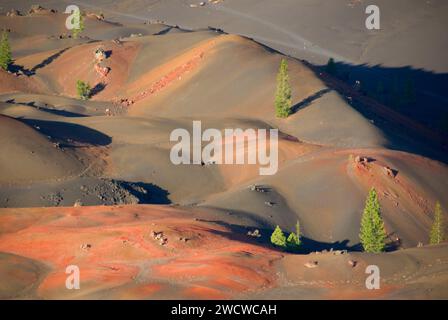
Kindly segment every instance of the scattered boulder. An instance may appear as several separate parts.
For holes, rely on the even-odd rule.
[[[13,9],[12,9],[6,13],[6,16],[11,17],[18,16],[22,16],[22,14],[19,10]]]
[[[97,61],[100,62],[106,59],[106,53],[103,47],[98,47],[94,52],[94,56]]]
[[[82,203],[79,198],[78,200],[76,200],[73,206],[74,207],[81,207],[82,205]]]
[[[109,67],[103,67],[98,63],[97,62],[94,66],[95,71],[103,78],[107,77],[108,74],[110,70]]]
[[[351,260],[348,260],[349,267],[350,265],[353,269],[357,264],[357,261],[353,260],[349,259]]]
[[[133,103],[134,105],[134,100],[125,98],[121,99],[120,99],[118,103],[123,107],[128,107],[132,105]]]
[[[61,34],[57,37],[60,39],[68,39],[73,37],[71,36],[73,35],[64,33],[62,34]]]
[[[390,168],[391,167],[386,166],[382,168],[384,169],[383,170],[386,175],[392,178],[395,178],[398,173],[398,171]]]
[[[159,245],[164,246],[168,243],[168,238],[164,236],[164,235],[163,231],[159,232],[152,231],[151,234],[154,240],[158,241]]]
[[[318,267],[318,261],[310,261],[304,264],[304,266],[308,268],[314,268]]]
[[[355,166],[356,166],[361,169],[369,170],[369,163],[374,160],[367,157],[359,156],[359,155],[355,157],[354,156],[354,160]]]
[[[358,157],[357,155],[354,159],[356,163],[362,163],[367,164],[369,161],[370,160],[366,157],[362,157],[358,155]]]
[[[102,21],[106,20],[105,19],[104,14],[102,13],[98,14],[91,12],[87,12],[86,15],[87,17],[96,19]]]
[[[87,251],[91,249],[92,247],[92,245],[87,243],[83,243],[85,244],[81,244],[80,249]]]
[[[249,188],[251,191],[255,191],[258,192],[263,193],[267,192],[267,189],[261,186],[255,185],[250,185]]]
[[[32,5],[29,11],[28,12],[29,15],[35,14],[50,13],[56,13],[57,11],[53,9],[47,9],[39,5]]]
[[[248,231],[247,234],[247,235],[252,237],[259,238],[261,237],[261,234],[259,230],[257,229],[256,229],[252,231]]]
[[[184,237],[179,237],[179,241],[186,243],[188,240],[189,242],[189,239]]]
[[[208,166],[216,164],[217,163],[213,160],[207,160],[206,162],[202,161],[201,162],[201,166]]]
[[[152,239],[158,240],[162,238],[163,236],[163,232],[159,232],[153,231],[152,230],[151,235],[154,238]]]
[[[347,253],[347,250],[336,250],[332,252],[334,253],[332,254],[337,255],[343,255]]]
[[[144,22],[145,25],[152,24],[165,24],[165,21],[164,20],[156,19],[149,19],[149,20]]]

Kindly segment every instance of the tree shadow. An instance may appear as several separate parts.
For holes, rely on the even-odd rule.
[[[226,231],[212,230],[211,232],[231,240],[255,244],[264,247],[268,247],[280,252],[286,252],[300,254],[307,254],[318,251],[322,251],[345,250],[349,252],[358,252],[362,251],[362,247],[359,243],[354,245],[349,245],[349,240],[347,239],[342,241],[330,242],[324,242],[318,241],[302,236],[301,239],[301,244],[298,250],[290,250],[274,246],[271,242],[270,237],[274,230],[270,226],[268,227],[263,226],[259,228],[253,227],[243,226],[235,224],[231,224],[220,220],[212,220],[200,219],[200,221],[217,224],[226,228],[231,231]],[[255,229],[259,229],[259,237],[255,237],[248,235],[248,231],[254,231]],[[289,233],[285,233],[286,237],[290,234]]]
[[[170,193],[166,190],[156,185],[151,183],[137,182],[117,181],[121,186],[138,199],[140,204],[171,204],[171,199],[170,201],[168,197]]]
[[[361,243],[357,243],[353,245],[349,245],[350,240],[346,239],[341,241],[327,242],[318,241],[307,237],[301,236],[301,244],[299,248],[291,249],[278,247],[272,244],[270,238],[274,230],[270,227],[265,227],[257,228],[232,224],[219,220],[212,220],[200,219],[200,221],[217,224],[226,228],[231,231],[210,230],[211,232],[226,238],[230,240],[254,244],[264,247],[268,247],[280,252],[286,252],[296,254],[309,254],[315,252],[329,252],[336,251],[359,252],[364,252]],[[386,245],[385,252],[392,252],[397,250],[400,248],[400,244],[390,240]],[[259,229],[259,236],[255,237],[248,234],[249,230],[252,233],[255,229]],[[289,233],[285,232],[285,236],[288,237]]]
[[[306,65],[325,83],[327,87],[336,91],[347,100],[352,107],[374,123],[386,136],[391,143],[387,147],[407,152],[415,153],[447,163],[448,159],[448,91],[448,73],[436,73],[420,69],[414,69],[410,66],[394,68],[379,65],[371,66],[365,64],[355,65],[340,62],[336,62],[334,70],[331,75],[325,72],[325,66],[312,64],[302,61]]]
[[[13,63],[8,66],[8,70],[13,73],[21,73],[29,77],[30,76],[34,75],[35,74],[30,71],[31,70],[25,69],[22,65],[18,65],[14,63]]]
[[[50,64],[61,55],[71,47],[68,47],[63,49],[48,57],[41,62],[30,69],[25,69],[23,66],[15,64],[11,64],[8,68],[10,71],[15,73],[20,72],[29,77],[35,75],[37,70],[43,68],[48,65]]]
[[[111,57],[112,55],[112,50],[107,50],[103,53],[105,54],[105,58],[107,59]]]
[[[61,147],[74,147],[73,142],[75,142],[99,146],[104,146],[109,145],[112,141],[111,137],[100,132],[82,125],[64,122],[50,121],[31,119],[23,119],[19,119],[29,125],[34,127],[38,127],[40,132],[50,137],[61,141]]]
[[[14,99],[10,99],[10,100],[5,101],[6,103],[20,105],[26,105],[37,109],[38,110],[42,111],[56,115],[66,117],[90,117],[87,115],[63,110],[48,108],[41,106],[37,105],[34,101],[26,103],[16,103]]]
[[[166,28],[161,30],[161,31],[154,33],[153,35],[157,36],[164,35],[170,32],[173,28],[174,27],[170,26]]]
[[[30,70],[30,74],[33,75],[34,75],[37,70],[43,68],[51,63],[66,51],[71,47],[67,47],[67,48],[62,49],[56,53],[50,56],[44,60],[40,63],[35,66]]]
[[[332,91],[332,89],[326,88],[321,90],[306,98],[300,102],[291,107],[291,113],[293,114],[299,111],[300,110],[305,108],[311,104],[311,103],[320,98],[327,93],[331,91]]]
[[[106,88],[106,84],[102,82],[98,82],[91,90],[90,93],[90,97],[92,97],[94,96],[105,89]]]

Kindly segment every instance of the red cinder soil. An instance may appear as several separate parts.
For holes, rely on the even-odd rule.
[[[50,269],[37,286],[34,297],[47,298],[163,298],[165,293],[173,290],[169,297],[188,298],[229,298],[249,290],[256,290],[273,286],[276,282],[272,261],[282,257],[279,253],[254,243],[231,240],[229,229],[218,225],[193,219],[190,213],[169,207],[141,205],[137,206],[113,207],[41,208],[20,209],[20,216],[15,209],[1,209],[0,222],[0,251],[32,259],[48,265]],[[77,265],[80,269],[81,290],[67,290],[64,285],[68,275],[64,272],[69,265]],[[163,246],[153,236],[152,232],[162,232],[167,241]]]

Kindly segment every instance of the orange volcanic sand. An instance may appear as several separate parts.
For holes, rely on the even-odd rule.
[[[276,280],[271,261],[281,258],[280,253],[253,243],[247,243],[229,239],[230,230],[219,225],[194,219],[190,213],[167,206],[138,205],[140,206],[52,208],[0,209],[0,252],[9,253],[35,260],[48,265],[50,270],[38,285],[34,296],[42,298],[148,298],[155,299],[164,297],[164,293],[171,292],[169,297],[184,298],[229,298],[249,290],[255,290],[272,286]],[[67,276],[65,270],[68,265],[77,265],[80,269],[81,290],[66,290],[65,283]],[[151,237],[151,231],[163,231],[169,242],[164,247]],[[179,239],[188,238],[186,242]]]

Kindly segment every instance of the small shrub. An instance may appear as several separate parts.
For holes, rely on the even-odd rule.
[[[91,92],[91,88],[89,84],[88,83],[81,80],[78,80],[76,84],[77,89],[77,93],[80,99],[84,100],[88,100],[90,98]]]

